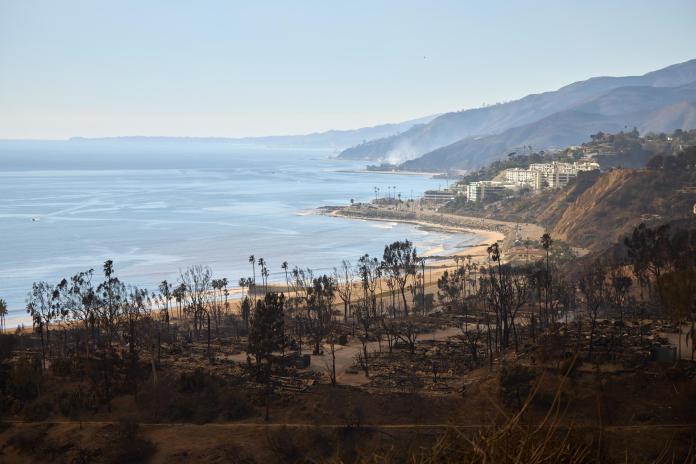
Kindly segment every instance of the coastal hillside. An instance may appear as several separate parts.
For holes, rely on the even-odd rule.
[[[554,223],[552,234],[571,243],[600,250],[607,243],[615,242],[627,234],[640,223],[662,223],[693,216],[693,207],[696,202],[696,174],[692,171],[681,172],[662,170],[612,170],[599,177],[596,182],[575,199],[567,205],[559,219]]]
[[[693,208],[696,203],[696,172],[692,167],[676,166],[672,164],[669,168],[661,167],[650,169],[616,169],[601,174],[597,171],[582,172],[563,189],[545,191],[538,194],[507,198],[484,206],[471,208],[469,203],[461,204],[457,207],[449,207],[444,210],[464,215],[474,215],[522,223],[533,223],[541,225],[555,237],[576,246],[597,250],[604,249],[607,245],[618,241],[640,223],[657,224],[693,217]],[[689,156],[696,157],[692,148]],[[652,165],[660,165],[653,160]]]
[[[407,161],[454,143],[466,144],[467,150],[463,156],[454,156],[460,146],[430,157],[417,164],[412,163],[403,165],[404,169],[439,169],[479,163],[502,150],[528,140],[536,143],[535,148],[556,144],[563,145],[576,138],[577,133],[583,134],[581,138],[585,138],[590,134],[583,132],[583,125],[589,125],[587,131],[598,127],[605,131],[616,131],[617,124],[622,127],[630,122],[619,118],[604,118],[621,114],[629,114],[636,111],[649,112],[657,110],[665,105],[656,105],[652,92],[642,98],[639,93],[634,92],[639,98],[631,102],[632,108],[617,108],[607,100],[599,106],[600,112],[590,112],[593,101],[615,90],[625,88],[624,92],[632,92],[631,88],[646,88],[681,87],[696,81],[696,59],[639,76],[619,77],[598,77],[575,83],[554,91],[531,95],[511,102],[441,115],[427,124],[416,126],[398,135],[370,141],[344,150],[340,157],[354,159],[386,160],[393,163]],[[563,117],[570,119],[568,128],[542,121],[552,116],[556,118]],[[470,162],[456,162],[461,158],[466,158],[468,153],[485,152]],[[555,139],[553,133],[570,132],[565,138]],[[502,137],[486,138],[496,134],[500,135],[514,128],[518,129]],[[540,121],[542,126],[529,126]],[[593,114],[592,118],[582,115],[586,113]],[[612,97],[614,102],[618,101],[615,93]],[[680,116],[671,116],[675,122]],[[561,113],[573,110],[569,115]],[[525,132],[533,132],[526,137]]]
[[[672,131],[676,129],[690,129],[696,127],[696,82],[675,88],[642,87],[621,87],[594,98],[570,110],[562,111],[530,124],[510,129],[500,134],[477,138],[468,138],[430,152],[417,159],[405,162],[402,166],[405,170],[418,170],[475,169],[495,159],[503,158],[508,153],[524,146],[543,147],[558,147],[579,144],[597,132],[616,132],[628,128],[638,128],[641,133]]]

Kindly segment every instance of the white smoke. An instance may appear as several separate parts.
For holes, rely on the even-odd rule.
[[[392,164],[400,164],[406,161],[417,158],[420,154],[408,139],[400,142],[396,147],[392,149],[384,156],[383,161]]]

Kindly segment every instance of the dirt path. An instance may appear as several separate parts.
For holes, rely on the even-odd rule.
[[[167,423],[140,423],[141,427],[150,429],[165,428],[190,428],[198,430],[205,428],[240,430],[247,429],[264,429],[285,428],[314,429],[318,428],[331,429],[343,429],[347,427],[346,423],[332,424],[301,423],[257,422],[233,422],[196,424],[183,422]],[[419,423],[393,423],[389,424],[362,424],[361,427],[387,430],[412,429],[481,429],[491,427],[490,423],[485,424]],[[666,429],[671,430],[692,430],[696,428],[696,424],[681,424],[671,423],[669,424],[610,425],[601,427],[603,431],[642,431]],[[15,425],[36,425],[40,424],[55,425],[94,426],[117,425],[119,421],[88,421],[54,420],[35,422],[16,420],[5,420],[4,422]],[[566,427],[576,430],[597,430],[599,426],[574,424]],[[539,427],[540,425],[524,424],[519,427]],[[558,429],[564,429],[566,426],[555,424]]]

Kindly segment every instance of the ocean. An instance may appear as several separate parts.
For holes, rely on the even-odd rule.
[[[446,250],[476,242],[476,236],[455,235],[402,223],[352,220],[315,214],[316,207],[374,199],[376,187],[380,196],[400,194],[403,200],[420,195],[426,190],[445,186],[445,181],[422,176],[359,172],[365,163],[337,160],[329,150],[273,149],[234,146],[228,143],[102,142],[71,141],[55,142],[1,142],[0,147],[0,296],[9,302],[8,326],[29,320],[24,310],[26,296],[33,282],[43,280],[53,283],[92,267],[99,282],[104,260],[113,259],[117,276],[128,283],[154,290],[163,278],[175,283],[180,270],[195,264],[210,265],[216,278],[227,277],[233,285],[253,272],[247,258],[252,254],[267,261],[272,282],[285,282],[281,262],[327,274],[345,258],[353,263],[364,253],[380,257],[386,243],[409,238],[421,252],[442,247]]]

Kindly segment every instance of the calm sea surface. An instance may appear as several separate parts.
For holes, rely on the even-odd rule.
[[[421,194],[424,190],[444,186],[444,181],[418,176],[345,172],[364,167],[361,163],[333,160],[327,151],[244,148],[227,144],[200,143],[0,142],[0,296],[8,301],[10,308],[9,324],[27,320],[23,303],[33,281],[44,280],[52,282],[93,267],[99,278],[103,261],[113,259],[117,275],[124,281],[154,290],[161,279],[176,281],[179,270],[193,264],[210,265],[216,277],[227,277],[235,285],[240,277],[252,275],[247,256],[263,257],[269,263],[270,281],[284,281],[281,262],[328,272],[344,258],[354,262],[364,253],[380,256],[386,242],[408,238],[422,251],[442,246],[449,249],[476,241],[474,236],[452,235],[398,223],[347,220],[310,214],[317,206],[349,204],[351,198],[361,202],[373,198],[375,186],[385,195],[390,191],[400,192],[404,199]]]

